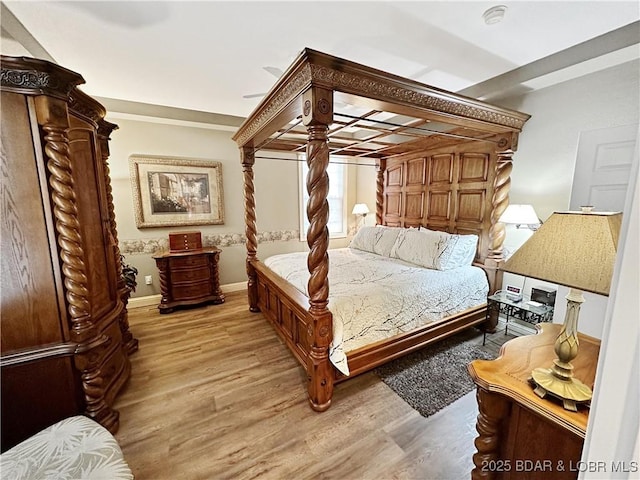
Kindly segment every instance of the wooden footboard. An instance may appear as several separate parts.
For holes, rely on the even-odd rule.
[[[308,361],[310,350],[310,346],[308,328],[312,321],[309,311],[309,303],[308,298],[258,260],[254,260],[250,263],[254,268],[257,275],[257,284],[258,306],[260,310],[272,324],[280,336],[307,372]]]
[[[254,260],[250,263],[255,270],[257,278],[258,307],[270,322],[305,370],[311,385],[317,380],[313,378],[314,373],[310,366],[311,344],[313,340],[312,318],[308,311],[309,303],[308,298],[258,260]],[[420,328],[352,351],[347,353],[350,375],[346,377],[330,363],[329,369],[333,374],[328,380],[331,384],[343,381],[370,370],[380,365],[473,326],[478,326],[486,320],[486,303]],[[316,409],[314,399],[309,398],[312,408]]]
[[[485,322],[486,315],[486,304],[485,304],[435,322],[431,323],[413,331],[401,334],[370,345],[365,346],[347,353],[350,375],[346,377],[336,370],[337,377],[335,382],[347,379],[370,370],[391,360],[395,359],[452,335],[470,327]]]

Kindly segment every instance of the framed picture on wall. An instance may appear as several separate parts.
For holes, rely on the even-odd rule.
[[[136,224],[137,228],[224,224],[224,204],[222,174],[222,163],[217,161],[176,157],[164,157],[140,155],[133,155],[129,157],[130,174],[132,184]]]

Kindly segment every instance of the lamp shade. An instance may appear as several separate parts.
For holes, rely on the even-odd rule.
[[[365,215],[369,213],[369,210],[366,204],[362,203],[358,203],[360,204],[355,204],[352,211],[352,214],[359,215]]]
[[[499,219],[499,222],[507,224],[526,225],[537,225],[541,223],[532,205],[522,204],[510,204]]]
[[[614,266],[622,217],[622,213],[598,212],[556,212],[506,261],[501,270],[581,290],[608,296]]]

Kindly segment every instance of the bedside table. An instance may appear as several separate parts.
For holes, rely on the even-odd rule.
[[[477,387],[477,397],[479,412],[476,428],[479,434],[475,441],[477,452],[473,457],[475,467],[472,473],[472,479],[576,479],[587,425],[589,408],[583,406],[576,412],[565,410],[561,403],[550,397],[540,398],[528,382],[532,370],[537,367],[549,367],[555,358],[554,344],[562,325],[545,323],[537,326],[539,333],[516,338],[504,344],[499,358],[491,361],[475,360],[469,364],[468,370]],[[600,340],[579,334],[580,347],[578,355],[573,362],[575,376],[592,388],[599,354]]]
[[[194,250],[188,250],[175,252],[163,251],[157,252],[153,257],[159,270],[162,299],[158,307],[161,313],[171,313],[176,307],[197,305],[210,302],[216,304],[224,303],[224,296],[220,288],[218,266],[220,251],[217,247],[208,247]]]
[[[554,307],[542,304],[536,305],[531,305],[526,297],[519,301],[514,301],[508,298],[505,292],[501,292],[487,297],[487,312],[486,316],[487,320],[495,317],[497,322],[497,316],[501,314],[505,315],[506,319],[505,334],[507,334],[509,321],[511,317],[516,318],[533,325],[543,322],[550,322],[553,317]]]

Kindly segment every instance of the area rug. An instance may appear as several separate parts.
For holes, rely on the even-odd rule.
[[[482,345],[482,333],[474,329],[469,329],[384,365],[375,369],[375,373],[393,390],[424,417],[432,415],[472,390],[476,387],[467,371],[467,364],[476,359],[491,359],[496,358],[495,348]]]

